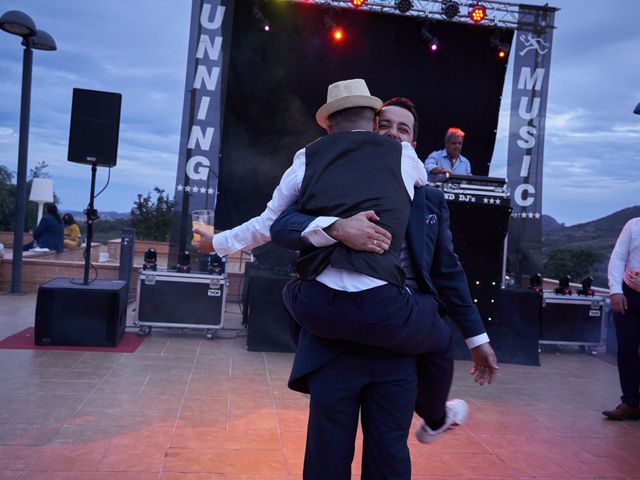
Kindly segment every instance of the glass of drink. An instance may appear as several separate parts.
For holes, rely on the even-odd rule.
[[[214,232],[214,211],[210,210],[197,210],[192,212],[192,224],[193,228],[196,228],[211,234],[212,236]],[[200,241],[201,237],[200,235],[194,232],[194,240]]]

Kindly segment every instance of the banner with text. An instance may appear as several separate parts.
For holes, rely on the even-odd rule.
[[[178,263],[181,253],[190,248],[189,243],[192,235],[191,211],[205,209],[215,211],[218,181],[223,103],[233,18],[233,0],[192,0],[192,12],[180,141],[175,192],[175,204],[172,224],[168,265],[171,269]]]
[[[520,5],[517,30],[515,35],[510,124],[508,146],[507,177],[511,192],[513,209],[508,234],[507,274],[515,278],[517,285],[521,284],[523,275],[531,275],[542,271],[542,184],[545,123],[552,39],[556,8]]]

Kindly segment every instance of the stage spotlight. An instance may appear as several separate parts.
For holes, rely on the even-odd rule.
[[[559,286],[555,289],[555,293],[557,294],[566,295],[571,295],[572,291],[569,285],[572,279],[570,275],[563,275],[559,280]]]
[[[191,273],[190,256],[190,250],[185,250],[181,255],[180,253],[178,264],[176,270],[179,273]]]
[[[439,43],[438,39],[433,36],[429,31],[427,26],[425,24],[421,29],[421,36],[424,41],[427,42],[427,47],[429,51],[434,53],[439,50]]]
[[[510,44],[501,41],[499,32],[495,32],[490,39],[490,45],[496,49],[496,54],[498,58],[502,60],[507,59],[509,54],[510,48]]]
[[[337,27],[336,27],[334,28],[333,28],[331,33],[332,37],[335,42],[341,42],[343,41],[345,37],[344,32],[341,28]]]
[[[359,8],[365,5],[367,1],[368,0],[351,0],[351,3],[354,7]]]
[[[258,22],[260,29],[268,33],[271,29],[270,24],[268,21],[257,6],[258,5],[254,5],[253,11],[253,15],[256,19]]]
[[[534,290],[538,293],[542,291],[542,275],[539,273],[533,274],[530,278],[529,288]]]
[[[469,16],[474,23],[479,23],[485,19],[486,15],[486,8],[479,4],[473,5],[469,12]]]
[[[144,253],[143,264],[143,270],[150,270],[157,271],[157,253],[155,248],[151,247]]]
[[[396,0],[395,4],[396,8],[399,12],[404,14],[405,13],[409,12],[413,7],[413,2],[410,0]]]
[[[582,280],[581,284],[582,288],[576,292],[578,295],[593,296],[594,292],[592,288],[593,277],[589,276]]]
[[[460,11],[460,7],[457,1],[450,1],[443,4],[442,12],[446,18],[450,20],[454,18],[458,15]]]

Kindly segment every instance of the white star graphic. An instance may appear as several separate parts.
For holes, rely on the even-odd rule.
[[[191,191],[191,187],[187,186],[185,186],[184,189],[186,192],[190,192]]]
[[[179,191],[183,191],[184,188],[182,184],[181,186],[180,184],[176,186],[176,189]]]
[[[212,194],[214,193],[214,189],[210,188],[207,190],[208,194]]]
[[[206,192],[206,188],[205,187],[201,187],[199,188],[200,192],[201,193],[205,194],[204,193]]]
[[[535,218],[540,218],[541,216],[541,214],[539,213],[535,213]]]
[[[530,212],[528,215],[528,218],[532,219],[533,217],[534,219],[534,214]]]

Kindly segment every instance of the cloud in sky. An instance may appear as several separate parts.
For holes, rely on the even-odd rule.
[[[30,169],[40,160],[47,161],[63,209],[81,210],[89,201],[90,167],[66,161],[72,91],[74,87],[123,93],[118,163],[111,171],[110,186],[95,203],[99,210],[130,211],[137,193],[145,193],[157,185],[173,194],[178,154],[191,7],[189,0],[110,0],[106,2],[31,0],[4,0],[0,13],[15,9],[29,13],[39,27],[53,35],[60,49],[55,52],[34,52],[29,154]],[[549,3],[561,9],[556,15],[546,126],[543,195],[543,212],[567,224],[581,223],[638,203],[640,171],[640,117],[631,112],[640,99],[640,58],[637,54],[640,36],[636,23],[640,15],[640,1],[616,0],[604,3],[557,0]],[[15,171],[17,167],[18,124],[23,53],[17,38],[0,31],[0,163]],[[508,68],[497,139],[490,175],[505,176],[512,67]],[[107,181],[107,169],[98,168],[97,190]]]

